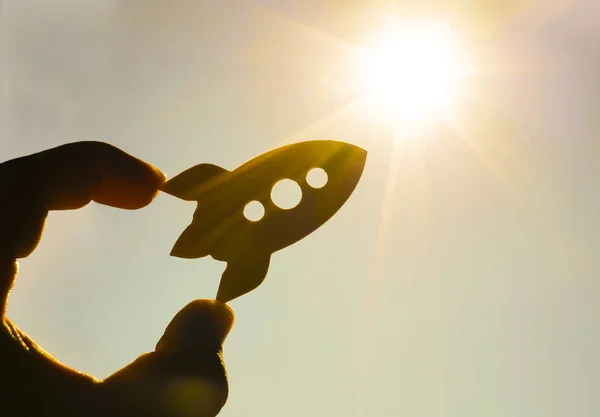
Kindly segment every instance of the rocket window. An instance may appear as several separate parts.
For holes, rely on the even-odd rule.
[[[328,180],[328,176],[325,170],[321,168],[312,168],[308,173],[306,179],[307,183],[313,188],[319,189],[323,187],[327,184]]]
[[[263,204],[258,201],[253,200],[246,205],[244,209],[244,215],[249,221],[256,222],[260,220],[264,217],[265,211]]]
[[[274,204],[278,207],[285,210],[294,208],[299,204],[302,198],[302,191],[298,183],[290,179],[282,179],[274,185],[271,191],[271,198]]]

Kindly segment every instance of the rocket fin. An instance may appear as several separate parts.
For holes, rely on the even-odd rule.
[[[203,230],[199,230],[200,228],[193,221],[182,233],[177,240],[172,249],[170,255],[176,257],[187,259],[201,258],[209,254],[206,248],[201,243],[199,236],[202,236]]]
[[[206,187],[207,182],[214,179],[219,176],[231,172],[223,168],[213,164],[203,163],[190,168],[184,171],[168,181],[161,187],[161,191],[167,193],[184,200],[191,201],[196,201]]]
[[[269,267],[270,259],[270,254],[253,254],[253,256],[242,257],[238,257],[227,262],[227,267],[222,276],[216,299],[223,302],[228,302],[253,290],[259,286],[265,279]]]

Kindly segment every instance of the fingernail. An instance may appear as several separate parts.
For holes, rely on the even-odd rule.
[[[156,167],[154,165],[148,164],[153,171],[158,181],[159,187],[166,182],[167,178],[166,174]]]
[[[219,301],[202,299],[193,301],[179,311],[167,327],[156,347],[156,352],[189,350],[203,348],[219,349],[222,345],[233,326],[235,317],[232,309],[226,304]]]

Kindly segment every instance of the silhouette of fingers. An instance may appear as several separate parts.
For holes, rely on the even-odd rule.
[[[111,145],[99,142],[76,142],[5,162],[0,164],[0,314],[3,313],[7,297],[17,271],[15,259],[27,257],[35,248],[41,237],[48,211],[80,208],[92,201],[124,209],[135,209],[143,207],[150,203],[165,180],[165,176],[159,170]]]
[[[48,210],[78,209],[93,201],[106,205],[126,209],[135,209],[143,207],[150,203],[165,180],[165,176],[159,170],[111,145],[99,142],[76,142],[0,164],[0,231],[0,247],[4,258],[17,258],[27,256],[35,247],[40,237]]]
[[[149,164],[136,158],[113,146],[106,143],[89,141],[72,143],[0,164],[0,193],[3,197],[32,196],[49,210],[77,209],[84,206],[93,200],[102,204],[125,209],[135,209],[143,207],[150,203],[165,180],[164,174]]]
[[[103,381],[101,387],[107,402],[113,404],[113,408],[128,416],[154,416],[175,415],[205,417],[215,417],[227,401],[228,393],[227,375],[222,355],[222,345],[234,322],[234,314],[230,307],[223,303],[213,300],[195,300],[183,308],[173,319],[157,344],[155,351],[144,355]]]
[[[3,322],[0,333],[0,367],[3,371],[0,380],[0,403],[14,402],[22,412],[14,415],[110,415],[116,417],[145,417],[173,415],[216,416],[227,400],[228,392],[227,376],[222,356],[222,344],[233,324],[234,317],[231,308],[217,301],[198,300],[191,303],[177,314],[152,352],[142,356],[101,383],[58,362],[40,348],[11,322],[3,317],[7,296],[17,271],[16,259],[27,256],[33,251],[41,236],[48,210],[80,209],[91,201],[123,209],[136,209],[150,204],[165,180],[165,176],[154,167],[108,144],[95,142],[81,142],[67,145],[0,164],[0,316]]]

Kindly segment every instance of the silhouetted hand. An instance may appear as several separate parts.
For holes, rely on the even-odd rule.
[[[16,277],[18,268],[17,259],[27,257],[36,247],[41,237],[48,210],[64,210],[81,208],[91,201],[123,209],[138,209],[150,204],[166,177],[158,170],[112,146],[97,142],[81,142],[67,145],[0,164],[0,311],[2,322],[0,333],[0,416],[121,417],[151,416],[214,417],[226,402],[228,391],[227,377],[222,358],[222,344],[233,323],[233,311],[218,301],[196,300],[180,311],[169,325],[153,352],[143,355],[105,380],[101,381],[63,365],[49,355],[5,317],[7,297]]]

